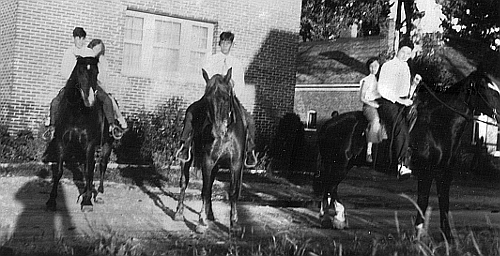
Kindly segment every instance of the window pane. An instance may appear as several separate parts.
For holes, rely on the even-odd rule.
[[[154,54],[153,58],[152,69],[161,73],[170,73],[175,72],[179,70],[180,52],[178,49],[171,49],[160,47],[154,47]]]
[[[201,52],[191,51],[190,55],[189,66],[189,70],[193,72],[200,71],[205,57],[205,53],[203,52]]]
[[[181,24],[177,22],[173,22],[157,20],[155,22],[155,42],[158,43],[165,44],[168,46],[180,46]]]
[[[206,27],[199,26],[193,25],[192,30],[193,36],[192,34],[193,42],[193,47],[196,49],[207,49],[208,35],[208,28]]]
[[[124,46],[124,60],[123,58],[124,69],[128,71],[138,71],[140,67],[140,62],[142,55],[141,49],[141,45],[125,43]]]
[[[143,25],[144,21],[143,18],[142,18],[127,16],[126,20],[125,29],[125,40],[127,40],[142,41],[143,35]]]

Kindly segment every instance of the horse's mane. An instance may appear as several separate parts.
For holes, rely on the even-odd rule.
[[[77,62],[69,78],[66,83],[66,88],[76,88],[78,83],[81,87],[89,86],[95,89],[97,82],[98,66],[97,68],[98,59],[93,57],[78,57]]]

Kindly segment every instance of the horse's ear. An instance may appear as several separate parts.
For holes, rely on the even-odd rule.
[[[232,73],[232,66],[227,72],[224,78],[225,82],[228,83],[231,81]]]
[[[205,69],[202,68],[202,74],[205,81],[208,82],[210,80],[207,73]]]

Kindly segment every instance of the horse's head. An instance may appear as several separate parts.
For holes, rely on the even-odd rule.
[[[234,104],[233,100],[234,94],[231,78],[232,74],[232,68],[230,68],[225,76],[217,74],[209,78],[205,70],[202,70],[204,78],[207,84],[205,94],[204,96],[208,103],[208,119],[213,125],[213,132],[217,134],[225,133],[229,125],[234,122]]]
[[[497,122],[500,122],[500,85],[498,80],[492,76],[482,71],[473,71],[465,80],[470,87],[472,95],[477,95],[474,100],[475,110],[496,119]]]
[[[77,89],[80,94],[85,106],[88,107],[92,107],[95,102],[95,93],[97,82],[98,66],[97,68],[98,59],[91,57],[78,57],[77,62],[75,66],[71,75],[66,84],[66,89]]]

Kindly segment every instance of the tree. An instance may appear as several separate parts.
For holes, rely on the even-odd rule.
[[[500,51],[500,5],[498,0],[440,0],[443,7],[443,12],[447,18],[443,23],[446,35],[461,37],[459,38],[473,39],[482,41],[490,45],[493,50]]]
[[[354,23],[360,25],[370,33],[370,28],[375,30],[384,23],[390,11],[390,0],[366,0],[362,1],[350,0],[303,0],[302,3],[301,29],[300,33],[304,41],[309,40],[326,40],[338,37],[343,29],[347,28]]]

